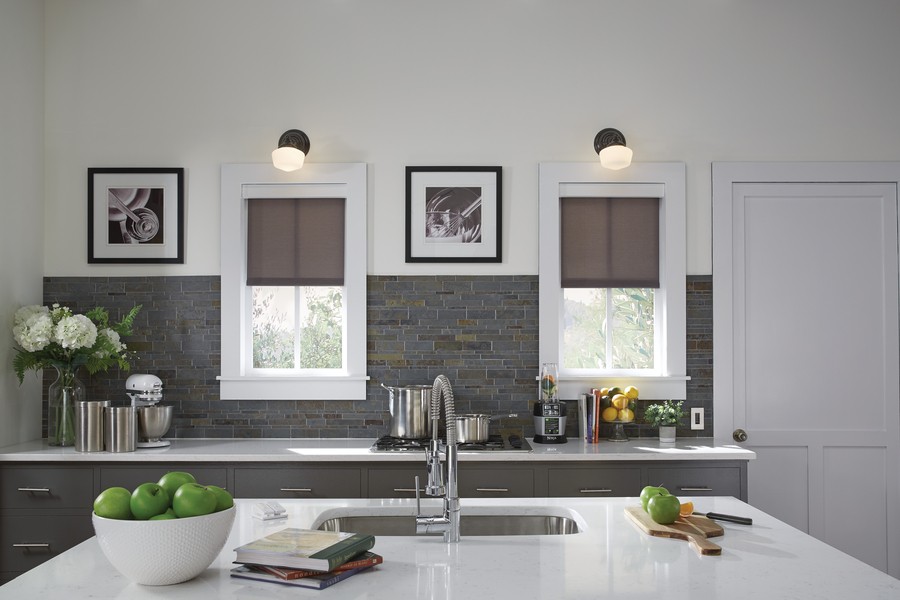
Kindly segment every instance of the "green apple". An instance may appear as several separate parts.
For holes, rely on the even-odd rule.
[[[166,512],[169,506],[169,498],[165,489],[157,483],[143,483],[136,487],[131,495],[130,502],[130,509],[135,518],[139,520],[146,520],[152,517]]]
[[[669,493],[666,488],[659,486],[645,486],[640,493],[640,499],[642,507],[646,512],[648,509],[648,503],[651,497],[659,495],[668,495]]]
[[[197,483],[195,478],[191,473],[175,471],[173,472],[169,472],[163,475],[157,483],[164,488],[168,495],[170,503],[173,501],[177,489],[182,485],[186,483]]]
[[[213,485],[207,485],[206,488],[214,493],[217,499],[216,512],[230,508],[234,505],[233,498],[228,491],[220,487]]]
[[[652,496],[649,500],[648,505],[648,512],[652,520],[660,524],[669,524],[673,523],[678,519],[681,505],[679,499],[675,496],[666,494]]]
[[[175,513],[178,518],[182,518],[205,515],[216,511],[217,502],[217,498],[215,493],[204,486],[196,483],[185,483],[179,487],[175,494],[173,501],[173,508]]]
[[[162,513],[149,518],[149,520],[162,520],[177,519],[176,515],[172,512],[167,512]]]
[[[101,517],[106,518],[124,520],[134,519],[130,508],[131,492],[123,487],[110,487],[100,493],[94,501],[93,506],[94,513]]]

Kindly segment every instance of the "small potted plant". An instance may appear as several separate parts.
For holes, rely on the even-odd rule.
[[[683,401],[666,400],[660,404],[652,404],[647,407],[644,414],[646,422],[659,428],[659,436],[660,442],[667,443],[674,443],[676,436],[676,426],[686,414],[683,408]]]

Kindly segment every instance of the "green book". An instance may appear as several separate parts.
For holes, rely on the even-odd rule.
[[[236,548],[236,562],[322,571],[330,571],[358,555],[372,548],[375,542],[374,536],[367,534],[287,528]]]

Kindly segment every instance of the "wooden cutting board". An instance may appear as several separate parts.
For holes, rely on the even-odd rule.
[[[687,540],[694,549],[701,555],[720,555],[723,549],[719,546],[706,538],[724,535],[724,529],[714,521],[702,516],[680,517],[676,522],[669,525],[658,524],[640,507],[625,507],[625,513],[641,530],[652,536],[663,537]]]

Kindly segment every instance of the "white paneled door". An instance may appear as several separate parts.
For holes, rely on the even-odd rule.
[[[713,167],[714,411],[716,438],[738,440],[759,455],[749,466],[749,501],[753,505],[883,571],[900,577],[900,332],[898,326],[898,184],[900,163],[717,163]]]

